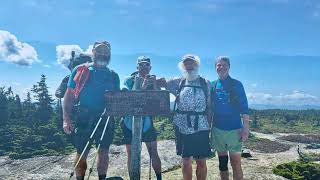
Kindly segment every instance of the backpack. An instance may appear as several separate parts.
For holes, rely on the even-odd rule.
[[[194,129],[196,130],[198,129],[198,125],[199,115],[207,115],[208,109],[207,105],[208,103],[208,88],[206,80],[204,78],[200,77],[200,86],[189,85],[185,85],[186,83],[186,79],[184,78],[180,81],[177,93],[176,99],[175,99],[173,111],[176,113],[183,114],[187,114],[187,123],[189,127],[192,127],[190,116],[193,115],[196,117],[195,122]],[[180,100],[180,94],[182,90],[185,87],[191,87],[195,88],[202,89],[205,95],[206,108],[205,110],[201,112],[191,111],[183,111],[179,110],[176,108],[177,104]]]
[[[55,92],[55,96],[60,99],[63,98],[65,93],[67,89],[67,85],[69,80],[70,74],[66,76],[65,76],[61,82],[59,86],[56,90]]]

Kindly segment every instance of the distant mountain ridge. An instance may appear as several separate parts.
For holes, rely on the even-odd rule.
[[[279,105],[257,104],[252,104],[248,106],[250,107],[250,108],[259,110],[274,109],[279,109],[296,110],[302,110],[313,109],[320,110],[320,106],[310,105],[295,105],[297,106],[291,105]]]

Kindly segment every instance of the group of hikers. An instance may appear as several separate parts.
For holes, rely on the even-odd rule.
[[[228,57],[222,56],[216,58],[214,66],[219,78],[211,83],[199,74],[200,60],[197,55],[187,54],[182,57],[178,65],[182,74],[180,78],[166,79],[149,75],[152,67],[150,57],[144,56],[138,56],[136,70],[129,78],[125,79],[124,84],[126,90],[158,90],[165,89],[176,96],[173,112],[172,121],[175,128],[176,148],[177,155],[181,156],[183,180],[192,180],[192,160],[196,160],[196,176],[198,180],[203,180],[207,178],[207,171],[206,160],[214,156],[215,150],[218,154],[220,175],[222,180],[229,179],[228,164],[229,158],[231,165],[234,179],[239,180],[244,179],[241,164],[241,154],[242,142],[247,140],[249,135],[249,126],[248,103],[242,82],[229,77],[230,61]],[[111,57],[111,45],[106,41],[99,41],[94,44],[91,57],[82,53],[77,57],[72,56],[69,67],[71,74],[64,78],[56,93],[56,97],[63,98],[63,129],[66,134],[72,134],[74,145],[77,151],[75,172],[77,180],[84,179],[87,166],[87,156],[90,150],[85,148],[86,144],[99,119],[105,108],[105,91],[120,91],[120,78],[116,72],[108,68]],[[105,179],[109,161],[108,155],[114,132],[114,119],[110,117],[105,129],[103,124],[97,126],[97,130],[93,137],[97,147],[99,143],[97,167],[99,179]],[[161,161],[158,154],[157,141],[157,132],[153,125],[153,116],[143,117],[142,140],[146,145],[152,162],[152,166],[158,180],[162,180],[161,167]],[[123,134],[123,142],[126,146],[128,158],[127,164],[130,176],[130,155],[132,135],[132,117],[121,117],[121,126]],[[105,130],[102,142],[99,140],[104,128]]]

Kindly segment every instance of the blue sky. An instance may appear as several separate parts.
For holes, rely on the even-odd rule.
[[[153,72],[158,75],[170,77],[180,75],[176,65],[183,54],[192,53],[199,55],[202,61],[201,72],[208,78],[212,80],[216,78],[213,68],[213,58],[219,55],[230,55],[232,63],[232,75],[236,78],[242,80],[246,88],[251,104],[305,104],[320,105],[320,74],[317,70],[320,66],[320,29],[320,0],[312,0],[199,0],[195,1],[187,0],[166,1],[154,0],[71,0],[67,1],[57,0],[5,0],[0,2],[0,72],[5,75],[0,77],[0,85],[13,86],[14,90],[23,96],[34,83],[39,80],[41,72],[48,76],[48,82],[52,93],[62,77],[68,73],[61,65],[67,58],[69,50],[76,47],[79,51],[86,51],[95,40],[105,39],[111,43],[113,56],[111,67],[117,71],[122,79],[134,70],[135,59],[138,55],[145,54],[150,55],[153,60]],[[58,52],[56,48],[60,45],[62,50]],[[14,42],[11,46],[6,42]]]

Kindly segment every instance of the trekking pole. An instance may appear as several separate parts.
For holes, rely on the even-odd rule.
[[[76,163],[74,167],[72,172],[70,174],[69,180],[71,180],[71,178],[72,178],[77,167],[80,162],[80,161],[82,158],[90,143],[91,142],[94,135],[98,127],[102,120],[102,118],[104,115],[106,111],[106,108],[100,117],[99,120],[96,125],[90,137],[89,136],[89,140],[87,142],[85,147]]]
[[[149,165],[149,180],[151,180],[151,172],[152,158],[152,147],[151,142],[149,142],[150,144],[149,143],[150,147],[150,151],[149,158],[150,156]]]
[[[88,180],[89,180],[90,176],[93,171],[93,167],[95,163],[100,147],[106,131],[110,118],[110,116],[108,116],[108,117],[105,124],[104,128],[102,132],[102,134],[100,138],[100,139],[96,152],[95,156],[94,156],[91,168],[89,169],[89,173],[87,179]]]
[[[59,117],[60,115],[59,120],[61,122],[63,122],[63,115],[62,102],[61,98],[60,97],[58,101],[59,107],[58,106],[59,110]]]

